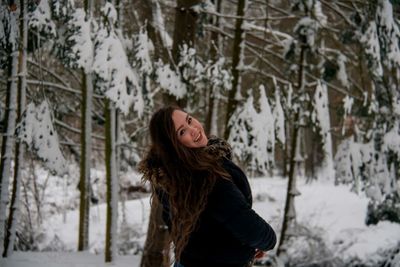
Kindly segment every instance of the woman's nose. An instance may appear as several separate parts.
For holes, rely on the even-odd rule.
[[[192,136],[194,136],[196,132],[196,128],[192,126],[190,126],[190,131]]]

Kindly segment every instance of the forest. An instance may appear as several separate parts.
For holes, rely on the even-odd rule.
[[[106,0],[0,0],[0,127],[2,131],[0,173],[0,253],[5,264],[16,253],[53,251],[88,252],[102,255],[102,262],[116,263],[120,255],[136,255],[139,267],[171,266],[173,259],[158,201],[149,201],[151,186],[142,183],[136,167],[150,145],[148,126],[151,115],[163,105],[177,105],[201,120],[207,134],[224,138],[232,145],[234,160],[250,177],[254,197],[260,210],[264,209],[278,236],[278,246],[253,266],[400,266],[400,0]],[[362,201],[362,213],[355,213],[344,221],[359,220],[367,233],[377,232],[377,226],[391,238],[390,242],[379,235],[379,245],[368,254],[341,256],[352,244],[356,230],[330,244],[323,231],[306,223],[307,205],[320,202],[328,196],[345,207],[341,200]],[[48,222],[59,216],[65,224],[73,211],[76,227],[66,234],[77,238],[72,248],[59,234],[50,232]],[[101,228],[102,241],[94,242],[93,231]],[[343,216],[339,213],[326,220],[332,225]],[[317,198],[305,201],[314,193],[310,188],[321,190]],[[93,221],[100,211],[104,218]],[[377,241],[370,237],[366,244]],[[313,213],[322,216],[322,209]]]

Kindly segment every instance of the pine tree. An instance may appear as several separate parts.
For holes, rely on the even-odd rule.
[[[307,59],[317,50],[317,35],[319,26],[324,24],[326,18],[319,11],[321,2],[317,1],[310,2],[304,1],[294,1],[291,8],[300,9],[305,15],[298,21],[294,28],[296,38],[292,40],[291,49],[293,53],[299,53],[297,79],[297,87],[294,93],[292,103],[293,107],[290,110],[291,135],[290,138],[291,142],[290,149],[288,181],[283,222],[282,224],[281,235],[277,250],[277,254],[282,258],[284,262],[288,262],[287,246],[288,248],[290,240],[296,233],[296,212],[294,204],[296,196],[301,195],[297,188],[297,175],[294,171],[300,167],[298,161],[301,156],[300,145],[301,147],[302,132],[309,122],[307,117],[309,103],[308,102],[310,98],[305,89],[307,81]]]
[[[399,168],[400,163],[398,139],[399,119],[399,94],[397,89],[399,84],[400,54],[400,26],[394,15],[393,4],[386,0],[377,0],[357,6],[360,10],[364,10],[365,16],[359,17],[355,20],[354,31],[358,34],[356,39],[362,50],[362,55],[368,70],[369,79],[363,82],[371,87],[370,92],[365,92],[366,96],[361,111],[366,110],[363,114],[354,108],[351,112],[356,115],[363,124],[357,122],[357,126],[361,128],[355,132],[354,136],[346,140],[340,147],[336,158],[337,166],[341,166],[341,171],[336,178],[338,182],[352,183],[355,191],[364,190],[370,199],[366,220],[367,224],[376,223],[381,220],[400,221],[399,207],[400,203],[400,191],[396,185],[400,178]],[[352,152],[348,158],[342,154],[347,150]],[[352,164],[339,165],[349,158]]]
[[[137,72],[133,70],[128,61],[124,46],[118,36],[118,15],[116,10],[112,4],[107,2],[101,11],[103,16],[103,22],[99,24],[99,29],[95,41],[95,46],[93,66],[93,70],[97,78],[97,86],[105,97],[105,104],[106,124],[105,128],[106,134],[105,152],[106,158],[107,208],[106,240],[105,253],[105,262],[111,262],[115,261],[116,252],[117,232],[118,192],[118,154],[117,143],[118,129],[117,120],[119,111],[127,114],[132,106],[134,111],[141,117],[144,107],[143,99],[139,84]]]

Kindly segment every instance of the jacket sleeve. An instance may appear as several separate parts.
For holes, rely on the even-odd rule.
[[[217,221],[225,226],[237,239],[251,247],[265,251],[273,249],[276,243],[276,235],[272,227],[253,210],[243,195],[233,182],[222,178],[217,180],[214,189],[209,198],[209,210],[211,214]]]

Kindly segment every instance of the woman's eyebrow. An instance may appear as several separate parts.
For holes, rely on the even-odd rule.
[[[179,130],[184,126],[183,124],[176,130],[176,134],[178,134]],[[189,116],[189,114],[187,114],[185,120],[187,123]]]

